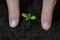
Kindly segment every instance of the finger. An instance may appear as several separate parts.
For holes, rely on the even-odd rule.
[[[52,18],[53,12],[54,7],[56,3],[56,0],[43,0],[43,5],[41,17],[41,24],[43,29],[46,30],[50,29],[51,27]]]
[[[6,0],[9,12],[9,25],[14,28],[15,27],[18,25],[19,19],[19,12],[20,14],[19,9],[19,0]]]

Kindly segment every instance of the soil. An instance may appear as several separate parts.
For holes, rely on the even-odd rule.
[[[15,28],[10,28],[8,21],[8,8],[6,2],[6,0],[0,0],[0,40],[60,40],[60,14],[59,16],[60,12],[60,0],[57,0],[57,3],[53,13],[55,13],[53,15],[53,19],[51,29],[47,31],[43,30],[41,27],[41,20],[40,22],[41,17],[40,19],[41,15],[42,4],[42,0],[23,0],[19,1],[22,2],[20,4],[21,10],[20,8],[22,14],[23,12],[26,13],[31,13],[31,15],[34,15],[38,18],[36,20],[28,22],[25,21],[22,16],[20,16],[20,20],[19,25]],[[29,25],[29,23],[30,23],[30,24]]]

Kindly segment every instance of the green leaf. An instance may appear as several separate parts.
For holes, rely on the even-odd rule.
[[[30,12],[28,15],[29,20],[31,16],[30,17]]]
[[[23,13],[22,12],[22,16],[25,18],[29,17],[26,15],[28,14]]]
[[[28,19],[30,18],[26,18],[26,21],[30,20]]]
[[[30,16],[32,17],[29,19],[34,20],[36,19],[36,16]]]

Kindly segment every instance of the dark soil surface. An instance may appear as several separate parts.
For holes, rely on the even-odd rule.
[[[21,6],[20,4],[21,10],[21,14],[22,12],[27,13],[31,13],[31,15],[34,15],[38,18],[34,21],[27,22],[21,17],[23,16],[20,16],[20,20],[19,25],[15,28],[11,29],[13,28],[10,28],[9,24],[8,26],[8,10],[6,2],[6,0],[0,0],[0,40],[60,40],[60,14],[59,16],[60,12],[60,0],[58,0],[58,1],[55,8],[53,16],[52,26],[50,30],[46,31],[44,31],[41,27],[40,19],[42,18],[40,18],[41,16],[42,2],[42,0],[29,0],[31,1],[27,0],[22,0],[20,1],[21,3],[20,2]],[[30,23],[30,24],[29,25],[29,23]]]

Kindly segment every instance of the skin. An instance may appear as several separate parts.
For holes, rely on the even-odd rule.
[[[56,4],[57,0],[43,0],[43,4],[41,17],[41,24],[43,29],[46,30],[50,29],[51,27],[52,17],[54,8]]]
[[[9,16],[9,23],[10,27],[14,28],[15,27],[18,25],[20,12],[19,7],[20,9],[19,4],[19,0],[6,0],[8,8]]]
[[[52,17],[54,8],[56,4],[57,0],[43,0],[43,4],[42,5],[44,6],[42,6],[41,19],[41,24],[43,29],[46,30],[50,29],[51,27]],[[19,22],[19,18],[20,12],[19,7],[20,9],[19,4],[19,0],[6,0],[8,8],[9,16],[9,25],[13,28],[17,26]],[[13,21],[12,22],[12,20],[13,20]]]

